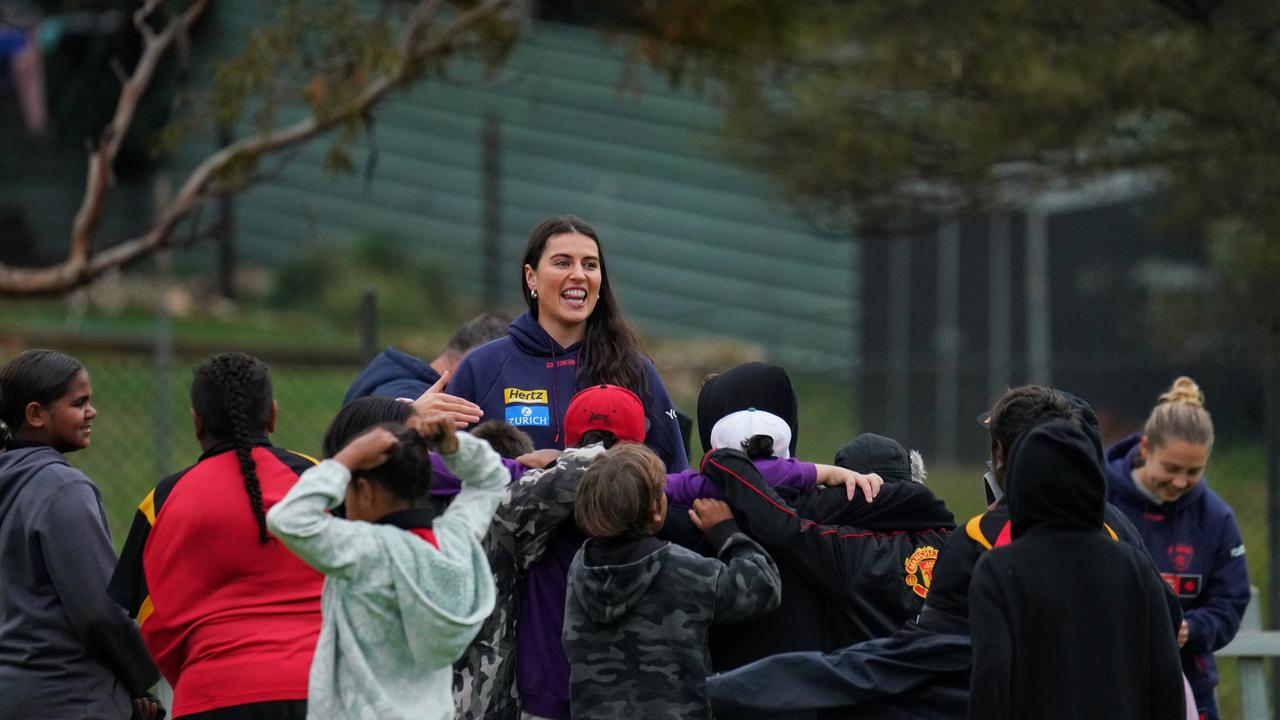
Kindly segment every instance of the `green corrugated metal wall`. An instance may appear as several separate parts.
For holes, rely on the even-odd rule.
[[[641,92],[618,90],[626,65],[620,49],[604,43],[594,30],[535,22],[497,78],[483,83],[477,67],[457,64],[450,83],[426,82],[380,106],[375,133],[380,155],[371,184],[358,177],[332,177],[322,170],[325,141],[304,149],[279,177],[241,196],[235,208],[239,251],[248,259],[273,263],[314,241],[338,243],[370,231],[386,232],[440,260],[461,293],[479,296],[482,279],[481,131],[485,112],[497,112],[502,122],[503,278],[508,301],[516,302],[515,271],[527,232],[549,214],[569,212],[583,216],[600,231],[624,309],[646,331],[689,336],[728,335],[763,344],[779,361],[847,369],[859,302],[851,267],[858,255],[850,243],[822,237],[794,218],[766,181],[731,164],[717,140],[719,113],[711,102],[687,91],[673,91],[663,79],[636,66]],[[230,0],[220,3],[217,31],[220,42],[235,43],[263,10],[259,4]],[[183,152],[187,167],[206,149],[200,146]]]

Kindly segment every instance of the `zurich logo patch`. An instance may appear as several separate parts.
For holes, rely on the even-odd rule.
[[[526,427],[531,426],[546,427],[550,426],[549,408],[545,406],[530,405],[506,406],[505,413],[505,422],[517,427]]]

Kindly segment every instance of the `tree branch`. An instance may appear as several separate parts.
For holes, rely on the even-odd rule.
[[[73,227],[71,253],[63,263],[42,269],[15,268],[0,263],[0,295],[59,294],[90,282],[109,269],[120,266],[170,244],[176,225],[196,207],[217,175],[237,160],[260,157],[311,140],[353,117],[362,116],[392,91],[412,79],[415,66],[428,56],[448,49],[458,36],[508,4],[511,0],[485,0],[453,18],[441,31],[428,38],[419,37],[443,7],[445,0],[424,0],[415,7],[399,36],[400,57],[394,71],[369,83],[348,106],[319,120],[312,116],[292,124],[237,140],[204,159],[192,172],[149,231],[96,253],[90,253],[92,238],[110,180],[110,165],[130,124],[136,105],[155,71],[159,59],[180,34],[185,33],[205,9],[209,0],[197,0],[183,15],[171,21],[161,33],[139,27],[145,38],[143,53],[117,104],[117,112],[104,132],[99,146],[90,155],[85,197]],[[145,16],[160,0],[148,0],[134,16],[135,24],[145,25]]]
[[[137,105],[150,82],[161,59],[176,37],[186,34],[207,7],[208,0],[198,0],[182,15],[171,20],[159,35],[146,24],[146,16],[153,11],[159,0],[148,0],[134,15],[134,23],[144,35],[143,52],[132,74],[124,81],[113,118],[103,132],[97,147],[90,150],[84,198],[73,220],[68,259],[63,265],[52,269],[58,278],[74,279],[88,268],[93,238],[107,192],[112,183],[111,168],[134,116]],[[5,284],[13,270],[0,265],[0,284]]]

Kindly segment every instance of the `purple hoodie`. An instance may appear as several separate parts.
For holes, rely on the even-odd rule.
[[[437,497],[452,497],[458,494],[461,488],[461,481],[449,470],[439,453],[432,451],[430,454],[433,476],[429,491],[430,495]],[[502,458],[501,462],[508,471],[512,481],[517,480],[528,468],[513,459]]]
[[[568,575],[574,556],[587,538],[570,522],[559,529],[551,540],[543,558],[528,571],[520,604],[516,647],[518,684],[522,711],[555,720],[569,720],[570,665],[562,644],[565,606],[567,598]],[[753,461],[767,483],[772,486],[788,486],[803,491],[813,490],[818,473],[814,464],[791,459],[770,458]],[[724,498],[717,488],[696,471],[690,469],[668,475],[666,492],[671,503],[690,505],[697,498]]]
[[[766,483],[774,487],[787,486],[803,492],[813,491],[817,481],[817,469],[815,464],[801,461],[794,458],[766,458],[753,461]],[[697,471],[691,468],[678,473],[667,475],[666,493],[670,502],[690,507],[695,499],[702,498],[725,499],[716,485],[705,478]]]

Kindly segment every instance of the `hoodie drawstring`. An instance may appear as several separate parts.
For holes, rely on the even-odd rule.
[[[558,372],[558,365],[556,349],[557,345],[554,339],[551,339],[551,367],[552,371],[551,384],[551,413],[555,423],[555,433],[553,439],[553,443],[560,447],[560,430],[563,423],[558,412],[558,399],[556,379]]]

